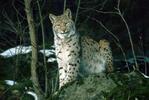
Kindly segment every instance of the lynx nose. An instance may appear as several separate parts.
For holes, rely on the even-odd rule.
[[[61,30],[61,33],[65,33],[65,31],[63,30]]]
[[[60,33],[66,33],[67,31],[65,27],[63,27],[60,29]]]
[[[58,29],[59,33],[65,33],[65,30],[60,29],[59,31]]]

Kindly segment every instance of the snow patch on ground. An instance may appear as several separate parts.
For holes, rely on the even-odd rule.
[[[31,52],[31,46],[16,46],[18,47],[11,48],[7,50],[2,53],[0,53],[0,55],[7,58],[10,57],[20,54],[25,54]]]
[[[55,62],[56,60],[56,58],[50,58],[46,61],[49,62]]]
[[[23,46],[19,45],[21,46],[17,46],[9,49],[1,53],[0,54],[2,56],[6,58],[12,57],[19,54],[26,54],[30,52],[31,52],[31,46]],[[55,46],[54,45],[50,46],[53,48],[51,49],[39,50],[40,53],[45,54],[46,57],[49,57],[47,61],[48,62],[55,62],[56,60],[56,58],[54,57],[50,57],[48,56],[55,55],[55,49],[54,51]]]
[[[5,80],[6,84],[12,86],[16,84],[17,84],[17,82],[10,80]]]
[[[45,56],[48,57],[51,55],[54,55],[55,54],[55,50],[51,49],[45,49],[45,50],[41,50],[38,52],[42,52],[40,53],[44,54],[44,51],[45,51]]]

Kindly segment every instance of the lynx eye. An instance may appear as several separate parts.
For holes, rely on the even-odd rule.
[[[69,26],[70,24],[71,23],[66,23],[66,26]]]
[[[54,29],[59,29],[61,27],[59,26],[55,26]]]

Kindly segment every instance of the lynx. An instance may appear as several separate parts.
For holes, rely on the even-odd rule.
[[[58,64],[59,72],[59,88],[63,87],[65,85],[70,82],[75,81],[79,73],[86,74],[96,74],[105,72],[109,72],[113,71],[113,60],[109,42],[106,40],[100,40],[99,43],[88,37],[84,36],[80,36],[76,29],[75,24],[72,19],[71,11],[68,9],[66,10],[65,10],[63,14],[59,16],[56,16],[52,14],[49,14],[50,22],[51,20],[54,35],[54,39],[56,55]]]

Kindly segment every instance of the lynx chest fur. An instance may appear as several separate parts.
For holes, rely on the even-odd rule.
[[[68,8],[62,15],[58,16],[56,16],[52,14],[49,15],[49,17],[53,26],[54,40],[55,45],[56,49],[56,55],[58,64],[59,72],[59,86],[60,88],[64,86],[66,84],[73,81],[77,78],[79,72],[86,74],[100,73],[103,72],[107,71],[109,72],[113,70],[113,66],[111,48],[110,50],[109,42],[106,40],[100,40],[100,42],[99,43],[88,37],[80,37],[76,30],[75,25],[72,19],[71,12]]]

